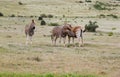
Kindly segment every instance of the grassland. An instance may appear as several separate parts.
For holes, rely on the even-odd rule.
[[[72,74],[53,74],[49,73],[45,74],[23,74],[9,73],[2,73],[1,72],[0,77],[101,77],[96,75],[91,75],[89,74],[90,75],[86,75]]]
[[[99,11],[92,8],[91,10],[87,10],[88,6],[92,7],[92,4],[85,6],[86,3],[80,4],[75,3],[73,0],[49,0],[51,1],[45,0],[44,1],[38,0],[21,0],[21,3],[22,1],[24,5],[18,5],[19,0],[1,0],[0,3],[0,12],[4,13],[5,16],[1,17],[0,18],[0,73],[0,77],[100,77],[118,77],[120,76],[119,71],[120,73],[120,42],[119,44],[120,38],[120,25],[119,23],[120,19],[109,18],[99,18],[95,15],[98,15],[105,12],[107,14],[112,14],[110,13],[117,14],[118,14],[119,17],[119,7],[116,7],[116,10],[113,10],[109,12],[107,11]],[[89,21],[89,20],[96,21],[99,26],[96,33],[85,32],[84,35],[84,46],[82,47],[75,47],[71,44],[70,46],[64,47],[63,44],[59,44],[56,46],[51,45],[50,32],[51,31],[53,27],[48,25],[42,26],[40,25],[40,21],[38,20],[38,16],[43,13],[46,14],[51,14],[55,16],[52,18],[44,18],[44,19],[47,23],[56,22],[62,25],[67,18],[68,23],[72,24],[73,26],[80,25],[84,27]],[[25,39],[24,29],[25,25],[31,22],[31,19],[35,19],[36,25],[35,35],[33,37],[33,44],[31,45],[26,46],[25,44],[26,38]],[[109,32],[113,32],[113,36],[109,36]],[[8,17],[13,14],[15,14],[15,17]],[[69,17],[64,18],[61,16],[66,15]],[[16,17],[19,15],[23,16],[25,17]],[[70,12],[68,12],[68,7],[70,10]],[[83,6],[82,8],[77,6]],[[34,17],[29,17],[32,15]],[[107,2],[107,0],[103,1]],[[74,6],[71,5],[76,5]],[[53,8],[51,9],[48,8]]]
[[[63,16],[63,15],[71,17],[72,16],[74,16],[79,17],[77,16],[84,17],[93,16],[93,17],[98,15],[101,14],[105,14],[105,15],[109,14],[113,14],[120,15],[120,11],[118,10],[120,10],[119,6],[109,6],[111,8],[116,8],[113,10],[101,10],[103,11],[95,10],[93,7],[93,3],[94,5],[96,1],[100,1],[98,0],[92,0],[92,2],[90,3],[88,3],[83,0],[82,0],[83,2],[84,3],[80,3],[76,2],[80,0],[58,0],[60,1],[56,0],[43,0],[45,1],[41,0],[14,0],[16,1],[10,0],[1,0],[0,2],[1,6],[0,4],[0,10],[1,8],[0,12],[2,12],[6,15],[4,16],[9,16],[13,14],[15,14],[17,16],[39,16],[41,14],[51,14],[57,16]],[[109,0],[102,0],[101,2],[110,4],[114,5],[118,4],[119,5],[119,1],[115,3],[115,1]],[[23,5],[19,5],[19,2],[23,3]]]

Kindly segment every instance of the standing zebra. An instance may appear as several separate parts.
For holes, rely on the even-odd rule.
[[[34,34],[35,27],[35,23],[33,19],[31,23],[31,24],[25,26],[25,30],[26,38],[26,46],[28,43],[29,40],[32,45],[32,37]]]
[[[61,26],[57,26],[53,28],[51,32],[52,34],[51,35],[51,39],[53,44],[56,45],[56,42],[58,38],[60,38],[59,43],[61,43],[61,40],[63,37],[64,41],[63,39],[64,45],[65,47],[65,43],[66,37],[68,34],[68,33],[71,29],[71,25],[69,24],[65,24]]]
[[[71,28],[71,31],[68,32],[68,42],[70,45],[70,39],[72,36],[73,42],[74,44],[74,38],[77,38],[78,44],[79,46],[83,46],[83,32],[87,31],[85,29],[83,30],[84,29],[80,26],[76,26],[74,27]],[[81,44],[80,45],[80,43],[81,43]]]

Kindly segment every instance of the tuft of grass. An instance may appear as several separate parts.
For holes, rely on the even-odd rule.
[[[113,34],[113,32],[109,32],[108,35],[108,36],[112,36]]]
[[[51,23],[47,25],[51,26],[59,26],[59,24],[57,23]]]
[[[32,59],[38,62],[42,61],[42,59],[38,57],[35,57]]]
[[[5,47],[0,47],[0,52],[8,52],[8,49],[4,48]]]
[[[15,14],[13,14],[9,17],[15,17]]]
[[[98,47],[100,46],[96,44],[92,44],[87,43],[83,44],[87,47]]]
[[[8,46],[11,47],[16,47],[16,45],[9,43]]]
[[[6,38],[12,38],[12,36],[11,35],[7,35]]]
[[[116,30],[115,26],[114,28],[113,26],[112,30]]]
[[[85,2],[89,2],[89,3],[93,1],[89,0],[85,0]]]
[[[35,61],[39,62],[43,60],[41,58],[37,56],[38,57],[34,57],[30,58],[29,57],[26,59]]]
[[[0,12],[0,16],[4,16],[3,13]]]
[[[18,2],[19,5],[23,5],[23,3],[22,2]]]
[[[24,74],[12,73],[0,73],[0,77],[101,77],[97,75],[86,74],[88,75],[75,74],[54,74],[50,73],[42,74],[27,74],[29,73]]]
[[[74,47],[74,45],[72,44],[68,44],[67,47]]]
[[[114,14],[110,14],[106,16],[111,17],[117,19],[118,17],[118,16]]]

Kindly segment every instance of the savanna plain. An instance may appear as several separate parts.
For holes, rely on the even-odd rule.
[[[120,1],[118,0],[64,0],[0,0],[0,11],[3,15],[4,16],[0,16],[0,77],[120,77],[120,10]],[[99,26],[96,30],[96,32],[84,32],[83,34],[84,42],[84,46],[81,47],[75,46],[71,43],[70,45],[67,44],[65,48],[62,42],[60,45],[57,41],[57,46],[52,45],[52,42],[50,37],[51,33],[51,29],[52,30],[54,26],[51,26],[48,24],[53,23],[57,23],[61,25],[63,25],[65,21],[73,26],[77,26],[79,25],[83,27],[91,21],[96,21],[98,26]],[[25,25],[30,23],[32,19],[34,19],[36,24],[35,34],[34,34],[32,42],[34,43],[26,45],[25,43],[26,41],[26,37],[24,31]],[[44,14],[45,15],[49,15],[48,17],[44,17],[43,18],[43,19],[46,23],[46,25],[41,25],[41,20],[38,20],[39,16]],[[95,7],[96,1],[98,1],[102,3],[101,5],[105,7],[104,10],[101,6],[102,10]],[[77,39],[75,39],[75,45],[77,45]],[[51,15],[53,17],[49,17]],[[114,15],[116,16],[118,17],[114,17]]]

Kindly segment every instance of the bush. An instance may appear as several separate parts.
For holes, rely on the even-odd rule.
[[[107,17],[103,14],[100,14],[99,17],[100,18],[104,18]]]
[[[19,17],[23,17],[25,16],[19,15],[17,16]]]
[[[47,16],[48,15],[44,14],[39,15],[43,18],[47,18]]]
[[[41,16],[37,19],[39,20],[43,20],[43,18]]]
[[[90,21],[88,22],[90,23],[85,25],[85,30],[89,32],[96,32],[96,28],[98,28],[98,25],[96,23],[98,22],[94,21],[95,22]]]
[[[0,16],[4,16],[3,13],[0,12]]]
[[[105,10],[105,6],[100,2],[97,2],[93,5],[95,9],[100,10]]]
[[[112,36],[113,34],[113,32],[109,32],[108,35],[108,36]]]
[[[65,18],[65,15],[63,15],[63,18]]]
[[[107,15],[101,14],[100,13],[99,18],[111,17],[117,19],[119,17],[117,15],[111,14]]]
[[[105,7],[109,5],[104,3],[97,1],[96,2],[93,6],[95,9],[100,10],[112,10],[108,8]]]
[[[23,3],[22,2],[18,2],[19,5],[23,5]]]
[[[117,15],[111,14],[106,16],[112,17],[117,19],[119,17]]]
[[[46,25],[46,23],[43,19],[41,22],[41,25]]]
[[[116,30],[115,26],[113,29],[112,27],[112,30]]]
[[[30,18],[31,18],[35,17],[31,15]]]
[[[42,14],[41,13],[40,17],[45,18],[53,18],[53,15],[49,14],[50,15]]]
[[[108,11],[112,10],[114,10],[109,7],[111,6],[115,6],[117,5],[108,4],[110,3],[105,3],[97,1],[96,2],[93,6],[95,9],[100,10],[110,10]]]
[[[49,18],[53,18],[53,15],[49,14],[47,17]]]
[[[15,15],[13,14],[9,17],[15,17]]]
[[[51,23],[47,25],[51,26],[59,26],[59,24],[57,23]]]
[[[93,2],[90,0],[85,0],[85,2]]]
[[[83,3],[83,1],[74,1],[77,3]]]

